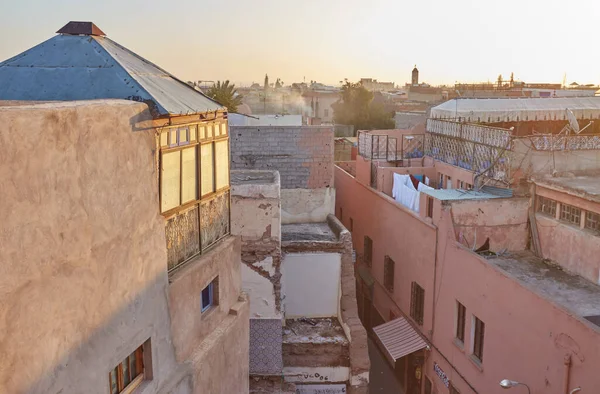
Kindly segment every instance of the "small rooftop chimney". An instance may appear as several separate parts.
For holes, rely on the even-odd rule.
[[[71,21],[63,27],[57,31],[58,34],[73,35],[84,35],[105,36],[105,33],[97,27],[94,23],[90,22],[83,22]]]

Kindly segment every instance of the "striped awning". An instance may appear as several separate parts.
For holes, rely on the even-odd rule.
[[[421,336],[410,324],[404,317],[400,317],[373,328],[373,330],[380,345],[386,356],[393,365],[397,360],[407,355],[425,348],[430,349],[427,343]]]

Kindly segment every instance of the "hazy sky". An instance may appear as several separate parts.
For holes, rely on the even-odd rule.
[[[145,0],[0,0],[0,60],[9,58],[53,36],[58,29],[71,20],[93,21],[111,38],[161,66],[182,79],[206,80],[229,79],[237,83],[262,82],[266,72],[273,81],[278,76],[286,83],[314,80],[326,83],[336,83],[345,78],[352,80],[367,77],[403,84],[409,81],[412,68],[417,63],[422,80],[433,84],[495,80],[500,73],[507,79],[512,71],[517,79],[529,82],[562,82],[564,72],[568,82],[600,83],[600,51],[598,47],[600,0],[363,0],[175,0],[165,1]]]

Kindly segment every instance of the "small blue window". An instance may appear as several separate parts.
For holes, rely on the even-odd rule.
[[[203,289],[201,293],[201,311],[204,312],[210,308],[213,304],[214,286],[212,281],[208,286]]]

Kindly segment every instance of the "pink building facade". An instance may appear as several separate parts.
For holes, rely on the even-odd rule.
[[[592,175],[570,178],[540,176],[530,180],[527,192],[515,194],[493,188],[474,191],[470,188],[477,182],[474,172],[427,157],[406,159],[402,166],[382,160],[371,160],[359,155],[350,173],[347,166],[335,168],[336,215],[351,232],[357,257],[357,280],[359,311],[364,325],[393,365],[407,394],[478,393],[492,394],[505,392],[498,382],[508,379],[528,384],[533,394],[567,394],[579,387],[582,393],[596,393],[600,388],[600,375],[595,371],[600,362],[600,289],[599,282],[600,250],[600,177]],[[393,173],[414,175],[438,189],[419,194],[420,207],[418,211],[407,208],[392,197]],[[392,332],[396,321],[406,321],[424,342],[418,349],[405,354],[411,347],[405,334]],[[511,389],[516,393],[528,391],[520,385]],[[379,327],[387,328],[385,335],[378,332]]]

